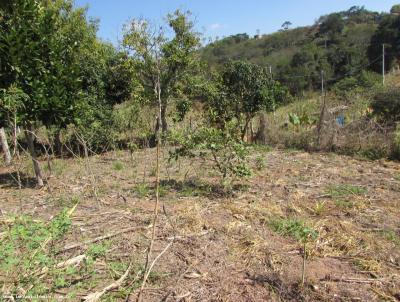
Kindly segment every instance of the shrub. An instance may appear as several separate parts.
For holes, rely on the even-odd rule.
[[[371,108],[373,109],[373,114],[382,122],[386,122],[390,124],[395,122],[400,121],[400,88],[387,88],[389,89],[382,90],[375,94],[374,98],[371,104]]]
[[[336,95],[340,98],[351,100],[353,99],[355,95],[368,93],[372,88],[381,83],[381,79],[377,73],[371,72],[363,71],[357,76],[353,76],[347,77],[341,80],[334,85],[333,90]]]
[[[398,126],[397,124],[396,132],[395,130],[394,137],[392,151],[392,158],[395,159],[400,160],[400,123]]]
[[[179,146],[176,150],[170,153],[171,159],[177,159],[182,156],[192,158],[198,157],[210,163],[215,170],[221,175],[221,181],[225,189],[229,188],[232,181],[238,178],[243,178],[249,176],[251,172],[247,165],[247,157],[249,153],[249,149],[247,145],[241,141],[235,122],[231,122],[226,124],[223,129],[212,127],[204,126],[187,135],[182,135],[176,134],[170,138],[173,142]]]

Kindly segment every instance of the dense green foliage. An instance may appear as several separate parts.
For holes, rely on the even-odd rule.
[[[393,88],[389,89],[386,89],[379,92],[375,95],[374,99],[371,104],[374,113],[380,120],[385,122],[394,123],[400,121],[400,88]]]
[[[74,9],[72,1],[23,1],[18,0],[11,4],[1,20],[2,25],[0,34],[2,59],[2,69],[8,69],[8,73],[2,73],[0,85],[5,96],[14,94],[11,87],[18,89],[25,95],[17,112],[19,124],[29,127],[39,122],[48,127],[63,128],[70,124],[74,124],[82,131],[90,132],[110,127],[103,123],[108,120],[111,113],[112,105],[123,101],[129,97],[131,88],[131,81],[130,76],[132,72],[125,65],[123,54],[118,54],[113,47],[98,40],[96,36],[98,23],[86,20],[86,11],[82,9]],[[100,137],[104,134],[86,133],[85,138],[90,141],[95,136]],[[104,139],[92,144],[106,143]]]
[[[378,28],[376,32],[372,37],[370,46],[368,50],[368,54],[371,61],[382,52],[382,44],[385,44],[385,66],[386,70],[388,70],[395,65],[399,66],[400,62],[400,15],[397,13],[393,13],[389,15],[385,15],[380,23]],[[382,70],[382,61],[377,64],[373,65],[374,69],[378,72]],[[391,11],[395,11],[399,8],[394,7]]]
[[[283,84],[287,85],[292,93],[300,94],[305,90],[311,90],[320,87],[322,70],[328,83],[334,83],[343,78],[369,68],[379,69],[380,59],[382,46],[380,39],[370,40],[375,34],[381,18],[393,20],[393,18],[355,6],[346,11],[323,16],[312,26],[290,30],[283,30],[273,34],[252,39],[246,34],[235,35],[209,44],[202,51],[202,56],[212,68],[219,68],[226,62],[230,60],[246,60],[267,67],[271,66],[274,78],[281,80]],[[370,44],[379,47],[380,52],[374,53],[368,50]],[[389,59],[388,68],[393,63]]]
[[[223,69],[219,75],[214,77],[213,82],[217,87],[209,94],[207,103],[212,119],[220,128],[224,126],[226,122],[235,119],[241,131],[242,138],[244,138],[249,123],[254,117],[258,113],[262,111],[272,112],[279,106],[291,100],[288,91],[278,82],[273,80],[266,69],[257,65],[242,61],[235,61],[225,64]]]

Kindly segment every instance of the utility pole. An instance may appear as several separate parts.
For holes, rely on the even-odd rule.
[[[324,86],[324,71],[322,71],[321,74],[321,86],[322,96],[324,96],[324,89],[325,91]]]
[[[382,81],[384,87],[385,84],[385,44],[382,44],[382,51],[383,49],[382,56]]]
[[[324,71],[321,71],[321,87],[322,99],[322,103],[319,121],[317,129],[317,135],[318,133],[317,142],[318,148],[320,148],[321,144],[321,133],[323,125],[325,113],[326,103],[325,86]]]

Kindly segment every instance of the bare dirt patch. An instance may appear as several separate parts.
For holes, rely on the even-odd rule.
[[[175,237],[174,243],[155,266],[144,294],[144,301],[400,301],[400,165],[394,162],[378,161],[372,162],[331,154],[313,154],[291,151],[254,152],[254,175],[231,195],[222,195],[216,188],[219,177],[201,163],[183,161],[173,164],[167,162],[168,153],[166,149],[163,155],[161,200],[164,206],[158,228],[154,255],[158,254]],[[58,262],[98,250],[105,250],[95,257],[90,272],[67,282],[50,286],[52,280],[43,278],[43,285],[55,297],[66,297],[73,301],[105,287],[122,276],[131,262],[133,267],[123,286],[104,295],[104,301],[134,301],[145,259],[145,251],[150,239],[153,204],[155,153],[153,149],[135,153],[133,161],[128,153],[119,151],[91,157],[88,162],[76,159],[57,159],[53,164],[52,174],[45,189],[39,190],[32,187],[28,161],[22,165],[22,189],[18,188],[15,167],[0,170],[1,233],[6,232],[13,223],[11,218],[23,214],[47,222],[65,208],[69,209],[79,202],[71,218],[72,226],[62,241],[54,242]],[[316,231],[319,237],[307,243],[306,283],[301,285],[303,250],[292,229],[288,229],[287,234],[280,233],[273,223],[292,226],[304,225]],[[3,267],[0,273],[0,289],[5,293],[20,291],[29,292],[29,288],[18,288],[18,274],[8,272]],[[265,165],[259,166],[260,157],[265,161]]]

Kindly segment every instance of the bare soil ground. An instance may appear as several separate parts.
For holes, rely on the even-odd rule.
[[[182,161],[177,163],[168,163],[168,150],[163,152],[161,200],[162,204],[153,258],[157,255],[176,237],[172,245],[155,265],[144,293],[143,301],[400,301],[400,163],[384,161],[364,161],[333,154],[311,154],[294,151],[272,151],[260,150],[251,158],[255,175],[237,187],[233,195],[222,194],[218,186],[218,175],[201,162]],[[25,214],[47,222],[64,208],[70,208],[78,201],[78,205],[72,217],[72,228],[62,241],[54,243],[59,251],[57,262],[85,253],[94,244],[103,244],[108,250],[94,262],[94,274],[59,287],[52,292],[59,298],[75,301],[110,284],[124,273],[129,263],[133,263],[133,268],[123,286],[104,295],[103,301],[135,301],[139,280],[151,234],[150,227],[154,204],[155,150],[144,150],[133,153],[133,160],[127,152],[117,151],[85,159],[58,159],[53,161],[52,174],[45,189],[33,189],[28,159],[24,161],[22,166],[24,188],[17,189],[15,167],[0,169],[0,232],[6,230],[9,216]],[[303,251],[301,243],[289,233],[285,235],[277,231],[276,224],[298,220],[318,232],[318,238],[307,242],[306,283],[301,285]],[[0,291],[10,289],[18,279],[18,272],[0,272]],[[95,238],[110,234],[115,236],[100,239],[95,243],[84,243]],[[65,249],[75,243],[80,245]]]

